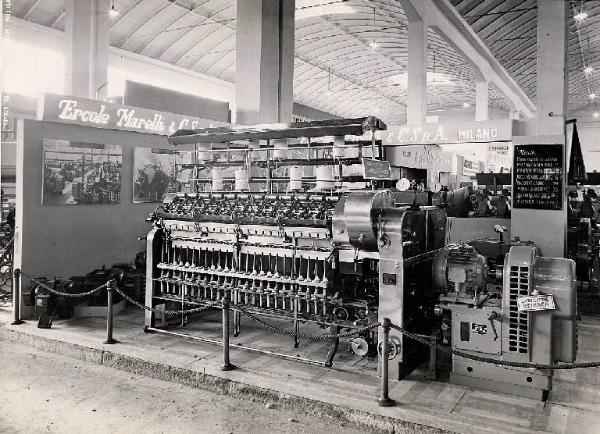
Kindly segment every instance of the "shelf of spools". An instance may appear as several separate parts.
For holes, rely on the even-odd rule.
[[[197,144],[193,154],[197,162],[179,165],[183,169],[194,169],[197,175],[201,169],[211,169],[212,178],[195,176],[187,180],[199,184],[212,183],[212,191],[224,191],[224,185],[233,183],[231,190],[238,191],[250,190],[249,183],[264,183],[267,192],[273,192],[273,184],[289,182],[288,191],[302,190],[307,183],[319,190],[329,190],[338,187],[343,183],[365,181],[362,177],[355,174],[344,176],[344,166],[360,165],[363,158],[372,158],[375,151],[375,159],[382,159],[383,150],[380,141],[373,142],[364,140],[346,142],[343,137],[335,137],[334,142],[288,143],[289,139],[275,139],[272,146],[262,147],[252,147],[227,143],[213,149],[214,144]],[[223,176],[219,169],[231,168],[240,167],[235,172],[235,178]],[[278,176],[272,171],[281,167],[289,167],[289,176]],[[252,175],[252,167],[266,170],[264,176]],[[316,174],[304,176],[304,167],[314,167]],[[196,187],[197,192],[205,189]],[[297,158],[302,154],[306,156],[302,158]]]

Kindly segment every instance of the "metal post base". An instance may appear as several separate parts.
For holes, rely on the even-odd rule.
[[[223,371],[229,371],[237,369],[237,366],[234,365],[230,363],[228,364],[224,364],[222,365],[220,370]]]
[[[380,407],[390,407],[395,405],[395,400],[392,399],[388,397],[389,398],[379,398],[377,402]]]
[[[15,321],[11,322],[11,325],[19,325],[25,323],[25,321],[21,320],[13,320]]]
[[[111,338],[112,339],[108,339],[103,342],[105,344],[115,344],[119,342],[118,340]]]

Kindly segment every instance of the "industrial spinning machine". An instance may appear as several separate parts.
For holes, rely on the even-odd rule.
[[[422,254],[444,246],[445,211],[434,207],[396,207],[392,193],[386,189],[342,192],[333,187],[327,191],[290,192],[286,194],[265,192],[208,192],[170,195],[151,217],[156,226],[148,236],[146,305],[153,307],[170,302],[186,308],[218,301],[227,295],[233,304],[257,315],[289,319],[291,327],[298,332],[300,323],[311,322],[326,328],[331,333],[360,328],[388,316],[396,324],[417,332],[429,333],[435,297],[426,288],[432,288],[429,267],[417,266],[433,258]],[[359,136],[367,132],[386,128],[382,122],[373,117],[329,122],[293,124],[286,128],[213,129],[197,132],[181,132],[169,139],[174,143],[215,143],[234,140],[266,140],[294,137],[334,136],[335,140],[349,134]],[[411,346],[396,332],[392,338],[392,375],[399,377],[402,365],[407,364]],[[351,339],[351,346],[357,355],[377,354],[377,328]],[[317,164],[351,164],[357,161],[334,152],[327,162],[320,158]],[[338,344],[338,339],[333,339],[325,363],[330,367]],[[234,334],[240,333],[240,313],[234,313]],[[154,314],[147,312],[146,325],[154,328]],[[409,258],[414,258],[410,265],[403,263]],[[314,158],[301,163],[314,164]],[[363,145],[373,151],[373,144]]]
[[[261,191],[210,191],[169,194],[149,219],[155,225],[147,237],[147,265],[146,306],[185,309],[213,304],[230,298],[234,314],[234,336],[242,332],[240,310],[262,318],[278,318],[288,322],[288,330],[299,332],[301,324],[314,323],[330,334],[355,330],[360,334],[347,340],[357,356],[381,357],[379,328],[364,328],[388,317],[394,325],[423,339],[440,335],[443,346],[475,356],[505,362],[551,363],[574,360],[577,346],[574,290],[574,263],[569,259],[543,258],[533,244],[484,241],[445,246],[446,214],[444,206],[397,205],[393,192],[368,179],[362,179],[368,187],[361,190],[343,189],[342,169],[326,189],[291,189],[283,193],[274,192],[267,181]],[[270,126],[221,128],[193,131],[180,131],[168,139],[174,144],[224,143],[267,140],[266,146],[253,148],[267,155],[260,165],[286,164],[285,152],[274,158],[270,141],[288,138],[334,136],[332,141],[318,146],[329,151],[314,159],[309,151],[304,161],[293,160],[293,165],[356,165],[356,155],[348,156],[336,149],[347,135],[360,136],[386,127],[378,118],[364,118]],[[501,366],[454,356],[452,360],[451,382],[539,398],[551,387],[551,371]],[[400,379],[429,354],[428,348],[392,327],[390,331],[389,378]],[[536,304],[540,297],[551,297],[555,307],[540,311],[520,310],[518,303]],[[340,339],[332,337],[324,365],[331,366]],[[370,162],[382,158],[373,141],[357,147],[370,148]],[[245,146],[242,164],[250,174],[252,149]],[[145,325],[155,330],[155,313],[146,311]],[[217,158],[195,164],[207,166]],[[295,335],[293,345],[299,345]]]

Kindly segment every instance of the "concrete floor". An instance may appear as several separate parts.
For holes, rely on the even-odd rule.
[[[0,433],[23,433],[38,432],[61,433],[222,433],[307,433],[358,434],[366,431],[328,417],[310,416],[299,410],[284,409],[250,400],[244,400],[129,373],[20,345],[2,342],[0,356]]]
[[[415,375],[401,382],[393,381],[390,385],[390,395],[399,403],[395,407],[381,408],[376,405],[379,381],[372,365],[348,355],[342,342],[334,370],[232,349],[231,359],[240,369],[228,372],[220,371],[221,349],[213,345],[155,334],[145,334],[142,330],[142,312],[130,307],[115,320],[115,337],[122,342],[115,345],[103,345],[106,321],[102,318],[75,318],[58,322],[49,330],[37,329],[33,320],[19,326],[0,326],[0,339],[21,343],[133,372],[234,396],[250,397],[264,403],[272,401],[282,408],[294,408],[312,414],[319,412],[332,416],[345,423],[355,423],[395,432],[435,432],[446,431],[468,433],[555,433],[600,434],[600,369],[583,369],[556,372],[554,388],[547,403],[477,390],[437,381],[425,381]],[[313,358],[324,357],[327,344],[303,342],[298,350],[291,348],[289,337],[281,337],[243,322],[242,334],[232,342]],[[580,325],[579,360],[600,360],[600,318],[585,317]],[[220,330],[218,313],[186,327],[188,333],[219,339]],[[4,309],[4,320],[8,320],[8,309]]]

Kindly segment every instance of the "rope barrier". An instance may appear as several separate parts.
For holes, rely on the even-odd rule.
[[[310,340],[328,340],[336,338],[340,338],[354,336],[358,335],[366,331],[379,327],[380,323],[379,322],[373,323],[361,328],[342,333],[334,334],[306,334],[298,333],[272,325],[261,319],[237,305],[233,305],[230,309],[235,310],[240,312],[251,319],[255,322],[272,331],[279,334],[288,336],[297,337]]]
[[[145,305],[135,300],[129,296],[124,292],[117,287],[114,287],[115,291],[119,293],[124,298],[131,303],[139,308],[152,312],[157,313],[169,315],[176,315],[196,313],[207,311],[215,307],[220,307],[220,304],[216,303],[201,307],[184,310],[162,310],[153,308]]]
[[[523,368],[530,368],[544,370],[564,369],[593,368],[600,367],[600,361],[593,361],[569,363],[539,364],[539,363],[521,362],[502,360],[479,356],[453,349],[449,347],[439,344],[433,342],[416,334],[407,331],[401,327],[391,323],[390,327],[402,333],[411,339],[437,349],[445,353],[458,356],[462,358],[484,363],[488,363],[503,366]]]
[[[96,293],[96,292],[105,288],[108,286],[108,282],[100,286],[89,291],[84,292],[80,293],[68,293],[57,290],[48,285],[44,282],[37,279],[25,273],[21,272],[22,275],[28,278],[32,281],[38,285],[54,294],[66,297],[74,298],[87,296]]]
[[[510,367],[539,369],[540,370],[595,368],[600,367],[600,361],[592,361],[568,363],[556,363],[550,364],[510,361],[484,357],[453,349],[447,346],[439,344],[394,324],[390,323],[389,327],[394,329],[411,339],[445,353],[478,362]],[[308,334],[298,333],[275,326],[261,319],[238,305],[233,305],[232,309],[238,311],[260,325],[278,334],[312,340],[327,340],[355,336],[381,326],[380,322],[371,323],[363,327],[351,330],[347,332],[335,334]],[[115,285],[113,289],[129,302],[141,309],[167,315],[177,315],[203,312],[217,307],[222,308],[221,304],[217,303],[185,310],[160,310],[145,305],[133,299]],[[108,287],[111,280],[89,291],[78,293],[68,293],[56,290],[44,282],[25,273],[21,274],[50,292],[61,296],[74,298],[88,296]]]
[[[149,307],[142,304],[133,299],[116,286],[113,289],[126,299],[127,301],[140,308],[154,312],[169,315],[176,315],[194,313],[205,311],[220,305],[218,304],[212,304],[208,306],[203,306],[198,308],[174,311],[170,310],[161,310]],[[89,291],[78,293],[68,293],[57,290],[46,284],[45,282],[38,279],[25,273],[20,273],[24,276],[28,278],[36,284],[57,295],[66,297],[75,298],[88,296],[108,287],[110,280],[103,284]]]

